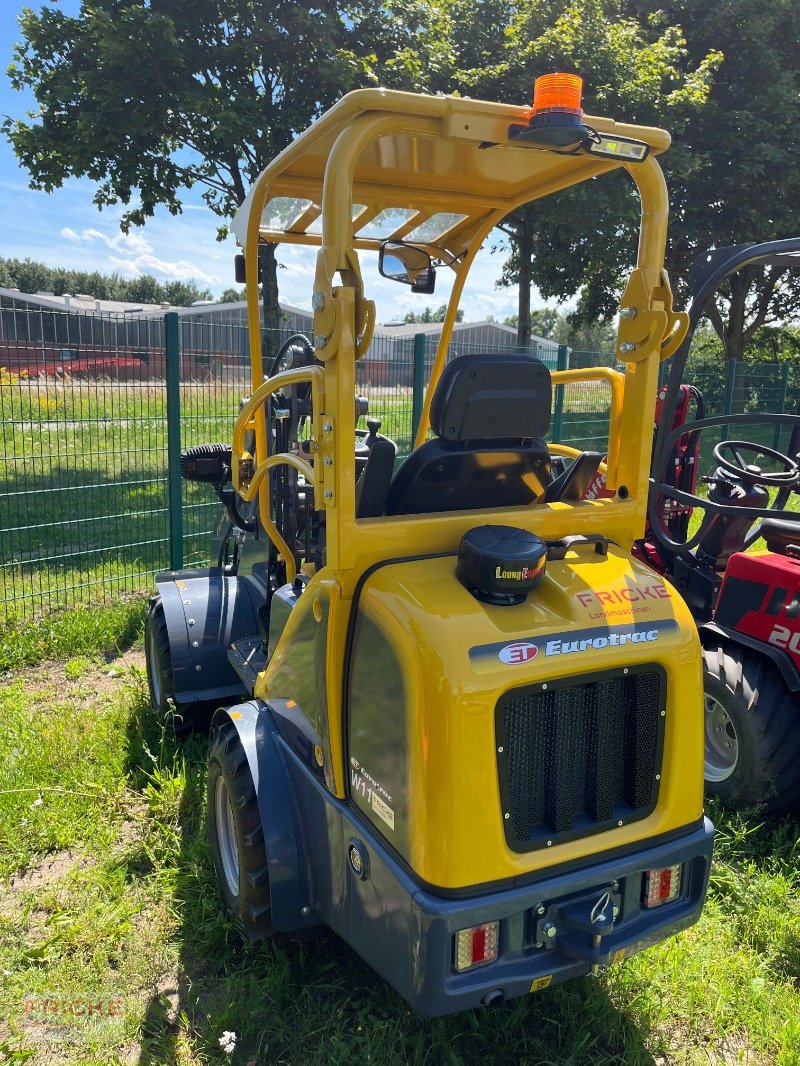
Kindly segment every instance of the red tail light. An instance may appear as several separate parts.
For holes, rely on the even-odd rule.
[[[677,865],[667,868],[658,868],[645,871],[642,903],[645,908],[653,908],[673,900],[679,895],[681,883],[681,865]]]
[[[498,958],[499,922],[495,921],[459,931],[455,937],[455,967],[457,971],[462,972],[476,966],[492,962]]]

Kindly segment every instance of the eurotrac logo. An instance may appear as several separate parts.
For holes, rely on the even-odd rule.
[[[508,665],[514,665],[531,661],[538,653],[538,649],[537,645],[529,642],[518,642],[503,647],[497,657],[504,663]]]
[[[470,649],[469,654],[470,662],[473,667],[481,670],[496,668],[498,661],[505,666],[514,667],[530,663],[540,654],[545,658],[651,644],[656,642],[665,634],[678,631],[678,622],[673,619],[591,628],[544,635],[537,635],[507,643],[499,643],[477,646]]]

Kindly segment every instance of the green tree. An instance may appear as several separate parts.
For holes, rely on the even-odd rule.
[[[679,20],[685,31],[689,58],[694,60],[708,48],[718,49],[725,58],[715,76],[707,105],[691,114],[677,142],[665,157],[665,170],[671,193],[672,221],[668,254],[669,273],[681,297],[688,300],[690,269],[695,258],[710,248],[797,236],[800,207],[800,173],[796,164],[800,147],[800,80],[797,0],[740,0],[732,7],[728,0],[705,0],[701,5],[684,0],[664,0],[659,18]],[[795,315],[800,295],[800,272],[769,268],[740,271],[706,307],[707,316],[721,342],[727,359],[736,361],[733,403],[735,412],[746,408],[743,362],[761,328]],[[632,0],[632,7],[646,9],[645,4]]]
[[[552,340],[578,351],[591,352],[600,352],[609,356],[613,354],[614,340],[614,330],[611,324],[603,321],[587,322],[573,313],[565,314],[547,306],[531,311],[531,334],[537,336]],[[504,320],[504,324],[518,328],[518,315],[512,315]]]
[[[680,27],[626,11],[621,0],[537,0],[516,9],[505,38],[505,54],[499,63],[473,75],[479,92],[516,102],[527,97],[536,76],[555,70],[575,71],[584,77],[584,107],[590,113],[606,114],[629,121],[682,127],[707,99],[712,73],[720,58],[711,48],[700,56],[689,57]],[[509,253],[499,284],[519,286],[518,342],[526,345],[530,334],[530,293],[534,283],[545,298],[567,299],[579,295],[578,314],[590,321],[614,312],[621,278],[633,259],[639,217],[637,197],[630,181],[621,173],[524,206],[506,218],[501,228],[508,240]]]
[[[559,68],[583,74],[585,110],[670,129],[674,143],[662,160],[672,201],[667,264],[679,305],[687,301],[692,262],[708,248],[796,236],[800,189],[800,173],[797,168],[800,88],[797,0],[703,0],[663,0],[656,11],[643,0],[578,0],[545,4],[540,0],[518,9],[509,26],[506,59],[475,74],[476,94],[522,99],[534,75]],[[634,259],[639,222],[638,199],[630,183],[620,173],[537,202],[507,222],[510,253],[502,281],[520,286],[522,332],[529,281],[547,298],[578,299],[578,315],[587,322],[614,316],[622,280]],[[770,269],[741,271],[706,309],[727,358],[739,362],[733,404],[741,410],[745,401],[742,363],[749,343],[762,326],[781,322],[793,313],[800,295],[800,275]]]
[[[178,215],[186,189],[199,185],[212,212],[229,220],[258,173],[308,122],[349,88],[375,80],[371,67],[402,46],[403,25],[388,5],[353,4],[345,8],[335,0],[321,0],[312,7],[289,0],[159,0],[83,0],[77,18],[46,6],[39,13],[24,8],[20,21],[22,40],[16,47],[9,74],[15,88],[33,90],[39,111],[32,120],[5,120],[4,129],[34,188],[50,191],[74,176],[85,176],[98,183],[95,201],[99,207],[120,202],[128,206],[122,220],[123,231],[145,222],[160,204]],[[264,259],[265,328],[275,330],[279,324],[277,273],[273,247]]]
[[[447,304],[442,304],[436,309],[426,306],[422,312],[408,312],[402,321],[407,324],[416,323],[436,323],[443,322],[446,316]],[[456,313],[456,321],[459,322],[463,321],[464,311],[460,309]]]
[[[611,357],[614,353],[615,331],[611,323],[604,321],[588,322],[574,314],[560,315],[552,333],[552,339],[576,351],[589,352],[598,352]]]
[[[557,309],[545,306],[530,311],[530,334],[549,339],[554,337],[556,328],[562,317]],[[519,325],[519,314],[514,314],[504,319],[503,324],[510,326],[517,329]]]
[[[22,293],[52,292],[56,295],[75,294],[88,295],[98,299],[160,304],[166,302],[176,306],[189,306],[196,301],[212,298],[209,290],[199,288],[196,284],[177,281],[161,283],[148,274],[132,279],[123,279],[117,273],[105,274],[54,267],[29,259],[0,259],[0,286],[18,288]]]
[[[218,302],[223,303],[234,303],[243,301],[245,298],[245,289],[240,289],[232,287],[229,287],[222,292]]]

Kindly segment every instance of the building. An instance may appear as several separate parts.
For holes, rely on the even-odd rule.
[[[249,345],[245,303],[206,303],[185,307],[105,301],[86,295],[25,294],[13,289],[0,288],[0,367],[33,375],[106,376],[127,379],[158,379],[164,376],[164,315],[173,310],[179,317],[183,380],[192,380],[247,372]],[[359,381],[364,384],[410,387],[413,379],[414,351],[423,343],[426,367],[430,367],[441,335],[442,323],[404,323],[377,326],[368,353],[359,365]],[[516,331],[497,322],[456,323],[451,342],[451,355],[516,350]],[[281,340],[296,332],[311,335],[313,320],[312,312],[282,303]],[[554,368],[556,364],[557,345],[549,339],[533,337],[532,350]]]

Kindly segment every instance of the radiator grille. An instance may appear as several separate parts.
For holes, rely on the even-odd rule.
[[[528,850],[603,830],[647,816],[654,807],[657,793],[656,774],[660,772],[665,700],[665,677],[661,667],[649,666],[595,675],[580,682],[558,683],[507,692],[499,701],[497,719],[500,781],[507,839],[514,850]]]

